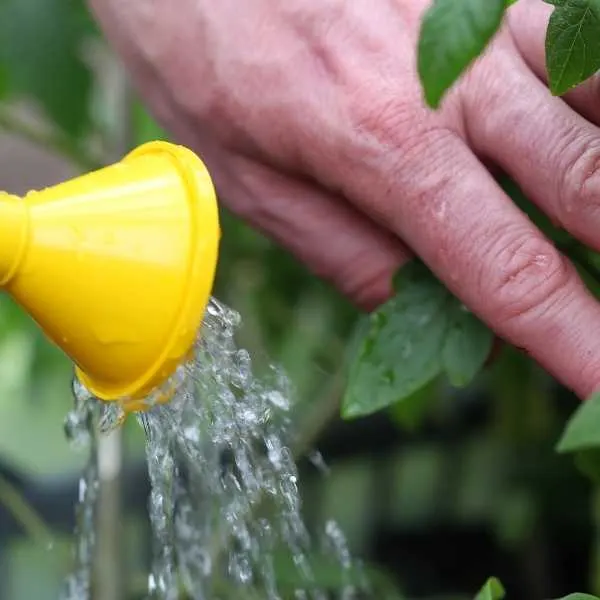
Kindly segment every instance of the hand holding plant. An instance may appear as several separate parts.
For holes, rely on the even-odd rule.
[[[129,64],[133,78],[164,125],[207,159],[225,204],[279,241],[363,307],[372,308],[392,297],[392,275],[414,252],[460,301],[457,305],[423,275],[400,274],[398,291],[409,295],[416,284],[419,303],[424,293],[444,314],[438,319],[413,320],[409,300],[394,300],[375,321],[369,339],[399,339],[391,327],[416,327],[415,340],[432,340],[429,354],[414,345],[409,352],[390,344],[371,361],[368,344],[354,376],[371,383],[368,401],[349,392],[346,414],[363,414],[409,395],[441,371],[466,384],[484,362],[492,339],[458,308],[462,302],[497,334],[525,351],[583,398],[600,385],[600,306],[563,252],[518,208],[487,168],[491,166],[508,174],[545,216],[571,234],[564,249],[575,239],[600,250],[599,211],[600,110],[593,79],[563,99],[551,96],[544,81],[544,32],[550,8],[540,0],[522,0],[509,9],[505,0],[396,0],[372,1],[258,0],[213,2],[180,0],[176,12],[165,2],[94,0],[93,7],[104,29]],[[597,69],[598,0],[557,0],[548,35],[550,87],[561,94]],[[404,387],[397,385],[399,369],[415,374]],[[423,103],[422,83],[428,103],[439,108],[434,112]],[[470,364],[450,365],[464,355]],[[458,79],[441,103],[441,94]]]

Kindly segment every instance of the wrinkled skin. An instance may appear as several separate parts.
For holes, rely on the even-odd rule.
[[[588,294],[573,268],[502,192],[484,165],[495,165],[510,174],[551,219],[591,246],[600,249],[600,99],[597,81],[590,81],[563,99],[552,98],[545,85],[544,34],[550,8],[540,0],[521,0],[511,10],[508,23],[486,54],[453,89],[438,113],[425,109],[414,65],[420,15],[429,2],[422,0],[126,0],[92,0],[91,5],[106,35],[123,58],[151,110],[176,139],[201,154],[211,170],[223,203],[285,246],[365,309],[372,309],[391,295],[391,274],[414,252],[423,259],[457,296],[501,336],[524,350],[583,398],[600,385],[600,305]]]

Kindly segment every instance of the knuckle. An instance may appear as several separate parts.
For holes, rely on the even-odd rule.
[[[560,159],[563,164],[559,172],[560,181],[558,186],[559,194],[558,218],[565,227],[577,227],[577,223],[581,223],[582,219],[593,217],[600,208],[600,140],[593,137],[584,138],[579,131],[566,136],[570,138],[565,147],[560,153]]]
[[[440,115],[433,115],[423,107],[420,97],[414,90],[400,90],[396,81],[374,84],[369,79],[354,88],[348,98],[348,108],[349,120],[354,134],[361,143],[362,151],[371,149],[378,156],[389,154],[402,155],[405,161],[410,161],[411,157],[420,158],[422,150],[446,134],[457,134],[452,128],[455,124],[454,120]]]
[[[370,89],[355,91],[349,105],[350,119],[357,135],[368,140],[372,140],[380,148],[395,148],[400,140],[403,142],[417,140],[419,136],[415,134],[419,127],[415,127],[416,120],[412,104],[396,97],[390,96],[380,96],[377,100],[377,96]]]
[[[352,156],[349,163],[376,169],[380,185],[379,192],[369,197],[369,209],[376,219],[394,228],[399,227],[402,220],[401,212],[393,196],[400,189],[406,198],[414,198],[415,202],[430,202],[432,198],[442,197],[455,173],[448,173],[447,162],[453,147],[460,138],[460,134],[451,124],[420,114],[417,103],[409,103],[406,99],[390,98],[386,100],[383,95],[377,101],[368,103],[366,98],[354,103],[351,118],[353,137],[348,147],[352,149]],[[352,197],[352,191],[342,190],[347,196]]]
[[[568,302],[569,292],[574,275],[574,271],[566,259],[551,243],[527,230],[505,230],[488,244],[486,259],[482,262],[487,266],[478,276],[478,290],[482,301],[490,307],[492,317],[501,328],[512,331],[526,320],[539,319],[562,303]],[[498,265],[490,270],[489,264]]]

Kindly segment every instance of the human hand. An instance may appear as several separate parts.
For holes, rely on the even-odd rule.
[[[584,397],[600,385],[600,305],[589,295],[573,267],[503,193],[483,163],[496,165],[506,171],[547,215],[585,243],[600,251],[600,107],[597,81],[591,80],[561,100],[550,95],[544,83],[544,33],[550,8],[539,0],[520,0],[509,12],[509,24],[434,114],[425,108],[415,69],[415,52],[421,15],[429,0],[287,0],[220,0],[178,0],[176,10],[171,3],[142,0],[90,0],[102,26],[131,69],[131,75],[157,117],[179,140],[200,153],[211,171],[224,204],[274,238],[363,307],[371,309],[391,295],[391,275],[409,256],[409,248],[424,260],[449,289],[505,339],[524,349],[565,384]]]

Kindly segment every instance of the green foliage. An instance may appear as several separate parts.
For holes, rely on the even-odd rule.
[[[428,397],[419,391],[444,371],[453,385],[467,385],[483,366],[491,345],[491,336],[484,326],[468,313],[460,314],[460,305],[442,300],[451,296],[428,278],[413,278],[408,273],[409,285],[403,284],[392,299],[373,315],[371,327],[366,334],[355,361],[344,406],[345,417],[366,414],[409,398],[414,413],[415,399]],[[435,109],[443,96],[487,46],[500,27],[506,10],[514,2],[474,0],[435,0],[423,18],[418,47],[419,74],[427,103]],[[551,90],[555,94],[561,94],[584,81],[600,68],[600,0],[551,0],[554,9],[549,22],[546,38],[546,57]],[[540,229],[577,264],[592,293],[598,294],[600,278],[597,256],[584,247],[567,233],[555,227],[543,213],[527,200],[513,181],[504,176],[500,181],[503,188]],[[594,410],[600,414],[595,395],[573,417],[558,447],[559,452],[577,453],[577,463],[589,474],[600,460],[595,433]],[[428,314],[427,328],[420,325],[421,314]],[[401,356],[406,347],[413,349],[409,356]]]
[[[476,596],[474,600],[502,600],[505,596],[505,591],[503,586],[501,582],[495,577],[490,577],[486,582]]]
[[[307,563],[312,574],[312,586],[317,590],[326,590],[332,593],[349,585],[353,585],[359,588],[366,575],[372,583],[372,591],[379,598],[383,597],[389,600],[402,600],[394,584],[385,573],[373,568],[366,568],[362,565],[355,565],[348,568],[339,565],[333,556],[322,553],[316,553],[307,557]],[[297,566],[287,550],[282,552],[275,552],[273,558],[273,566],[276,574],[278,587],[285,597],[293,597],[295,590],[307,585],[304,573],[298,570]]]
[[[418,56],[418,71],[424,87],[426,101],[432,108],[437,108],[445,91],[455,82],[460,75],[483,50],[500,26],[505,8],[505,0],[435,0],[423,20],[419,39]]]
[[[3,0],[0,6],[0,90],[2,79],[6,81],[5,92],[18,97],[24,96],[35,99],[46,113],[61,129],[70,134],[80,134],[89,124],[88,102],[90,98],[92,79],[89,69],[83,60],[83,42],[90,28],[89,21],[75,0],[47,0],[41,3],[37,0]]]
[[[490,577],[475,597],[474,600],[502,600],[507,596],[503,585],[496,577]],[[597,596],[583,593],[573,593],[557,600],[600,600]]]
[[[7,74],[6,69],[3,65],[0,65],[0,99],[3,99],[7,94],[9,89],[8,78]]]
[[[369,327],[355,355],[343,404],[343,415],[348,418],[365,415],[407,400],[415,408],[416,393],[444,372],[455,386],[467,386],[481,368],[490,352],[493,335],[478,319],[464,308],[430,272],[420,261],[412,261],[401,269],[395,280],[396,295],[371,315]]]
[[[444,370],[452,385],[456,387],[463,387],[469,384],[482,368],[490,353],[493,341],[493,334],[484,324],[462,305],[453,298],[453,306],[450,316],[450,325],[442,351],[442,363]]]
[[[372,316],[371,325],[355,358],[344,405],[344,415],[348,417],[367,414],[396,403],[400,407],[405,401],[406,409],[394,408],[395,416],[411,426],[430,403],[430,395],[422,390],[443,372],[454,386],[466,385],[472,380],[485,363],[492,341],[490,332],[468,312],[461,313],[459,304],[444,301],[451,296],[428,278],[400,286],[395,297]],[[434,0],[423,18],[418,47],[418,69],[426,102],[437,109],[443,96],[485,49],[502,24],[505,12],[513,2],[501,0]],[[562,94],[585,80],[600,68],[600,0],[551,0],[554,9],[549,22],[546,39],[546,56],[551,90],[555,94]],[[507,193],[543,232],[575,262],[593,294],[600,293],[600,273],[595,255],[564,231],[555,227],[547,217],[525,197],[512,180],[502,176],[500,183]],[[594,464],[594,450],[578,454],[578,464],[589,473]],[[423,312],[431,315],[426,327],[418,324]],[[401,354],[408,346],[413,350],[408,357]],[[576,428],[581,428],[580,420],[575,419]]]
[[[561,453],[570,453],[589,450],[600,447],[600,394],[593,395],[579,406],[568,422],[557,446],[557,451]]]
[[[576,464],[582,472],[595,482],[600,484],[600,393],[596,393],[580,405],[569,420],[557,445],[557,452],[564,454],[574,454]]]
[[[500,27],[506,10],[515,1],[493,0],[434,0],[423,19],[418,48],[418,69],[426,102],[433,108],[437,108],[443,96],[476,58],[480,56]],[[552,94],[561,95],[584,81],[600,69],[600,0],[545,0],[555,7],[550,19],[546,36],[546,63]]]
[[[583,81],[600,69],[600,0],[564,0],[555,4],[555,8],[549,22],[546,39],[546,61],[551,92],[557,95],[563,94]]]

